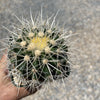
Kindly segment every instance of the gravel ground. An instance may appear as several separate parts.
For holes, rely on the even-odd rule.
[[[56,13],[60,8],[60,12],[58,15],[57,19],[62,23],[66,22],[66,23],[65,27],[68,28],[74,32],[72,33],[80,33],[77,36],[72,38],[72,43],[74,39],[75,40],[78,40],[71,45],[75,48],[70,49],[72,50],[72,54],[71,58],[73,62],[72,67],[71,65],[72,71],[68,78],[64,80],[65,84],[61,82],[57,82],[49,84],[47,84],[40,90],[35,94],[26,98],[22,99],[25,100],[100,100],[100,50],[100,4],[100,0],[0,0],[0,39],[4,38],[7,34],[6,30],[2,28],[2,25],[9,27],[7,28],[12,28],[10,27],[12,23],[18,23],[18,22],[13,15],[14,14],[15,14],[19,17],[23,16],[27,18],[29,18],[29,14],[30,6],[34,14],[39,11],[40,11],[41,5],[42,3],[44,10],[44,14],[51,15],[52,13]]]

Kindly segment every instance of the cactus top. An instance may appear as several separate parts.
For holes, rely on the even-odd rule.
[[[47,42],[49,41],[49,37],[48,39],[45,35],[45,37],[33,37],[33,40],[32,38],[31,43],[35,46],[34,49],[42,50],[49,45],[48,44]]]

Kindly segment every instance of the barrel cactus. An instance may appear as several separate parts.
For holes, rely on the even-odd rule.
[[[69,46],[68,45],[66,42],[67,37],[68,37],[64,29],[62,29],[56,26],[55,21],[55,15],[52,23],[50,20],[51,17],[45,20],[41,17],[43,16],[38,17],[35,21],[31,13],[31,21],[27,21],[26,19],[19,20],[19,17],[18,19],[21,23],[23,25],[21,25],[16,28],[14,28],[14,32],[10,31],[11,36],[10,34],[8,41],[8,51],[9,67],[8,65],[9,74],[11,78],[13,84],[17,87],[26,87],[34,88],[34,86],[37,86],[43,83],[50,82],[64,78],[66,78],[70,73],[70,67],[68,55]]]

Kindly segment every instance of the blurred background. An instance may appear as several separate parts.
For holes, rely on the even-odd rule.
[[[67,29],[71,30],[71,32],[80,34],[72,38],[72,43],[74,39],[75,40],[79,40],[73,44],[74,49],[73,50],[73,55],[72,59],[75,63],[71,66],[72,70],[72,71],[70,75],[67,79],[63,80],[65,81],[65,85],[62,85],[64,84],[60,82],[55,86],[56,82],[55,83],[47,84],[40,90],[35,94],[27,97],[21,100],[100,100],[100,0],[0,0],[0,40],[4,38],[8,35],[8,31],[7,31],[1,26],[5,26],[10,29],[11,29],[12,23],[19,23],[17,19],[14,16],[14,14],[20,18],[23,16],[25,18],[30,19],[30,8],[31,8],[33,15],[33,16],[39,13],[41,9],[41,5],[43,5],[43,16],[45,17],[46,15],[50,16],[54,13],[56,13],[59,9],[60,11],[57,17],[57,21],[59,21],[62,26],[65,22],[65,29]],[[2,49],[2,45],[0,43],[0,49]]]

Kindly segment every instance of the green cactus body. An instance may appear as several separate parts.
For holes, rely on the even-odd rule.
[[[14,35],[10,36],[9,41],[9,46],[8,57],[10,61],[9,70],[12,81],[15,86],[20,87],[26,87],[30,85],[32,88],[32,85],[37,84],[41,84],[41,83],[55,80],[67,77],[70,73],[70,67],[68,61],[68,54],[67,56],[68,51],[68,47],[66,43],[65,44],[66,39],[62,37],[64,37],[64,33],[54,26],[52,27],[48,26],[48,24],[44,23],[42,24],[41,22],[41,25],[33,25],[35,26],[30,25],[30,27],[25,26],[25,27],[21,29],[21,33],[19,34],[18,32],[17,36]]]

